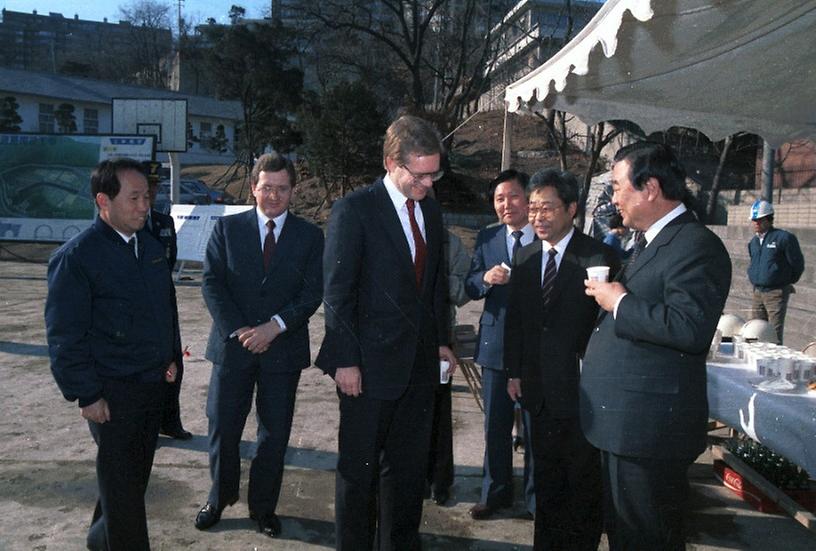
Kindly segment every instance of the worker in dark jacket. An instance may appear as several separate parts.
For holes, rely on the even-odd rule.
[[[764,200],[756,200],[751,207],[750,218],[755,235],[748,244],[750,259],[748,270],[748,276],[753,288],[751,315],[752,319],[761,319],[769,321],[776,331],[778,344],[782,344],[785,317],[790,294],[794,292],[793,284],[798,281],[804,270],[804,259],[796,236],[786,231],[773,227],[774,211],[772,204]]]
[[[122,159],[99,163],[91,177],[91,189],[100,213],[93,225],[56,250],[49,263],[45,318],[52,373],[65,399],[77,401],[97,446],[96,468],[99,495],[86,545],[91,550],[148,550],[149,546],[144,499],[157,439],[166,384],[176,379],[176,359],[181,351],[174,289],[162,246],[142,230],[149,207],[148,184],[137,161]]]
[[[149,185],[151,207],[144,228],[161,244],[165,251],[165,257],[171,272],[175,265],[177,258],[177,237],[172,216],[160,212],[152,208],[158,189],[158,182],[152,181]],[[184,369],[183,364],[183,353],[176,358],[177,374],[175,382],[170,385],[166,394],[164,411],[160,428],[161,433],[175,439],[188,440],[192,438],[192,434],[183,428],[180,415],[180,407],[179,398]]]

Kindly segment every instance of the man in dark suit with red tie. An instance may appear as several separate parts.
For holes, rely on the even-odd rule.
[[[338,388],[340,415],[335,505],[337,549],[358,551],[364,549],[420,549],[419,531],[433,412],[434,391],[439,382],[439,363],[441,358],[456,366],[456,360],[448,346],[447,289],[444,273],[442,214],[438,204],[427,194],[434,181],[441,177],[440,163],[443,149],[438,133],[429,123],[416,117],[404,116],[393,122],[386,132],[383,154],[386,176],[336,203],[330,218],[324,262],[326,332],[316,364],[334,379]],[[374,545],[375,529],[379,539]]]
[[[706,383],[706,357],[729,291],[731,276],[731,261],[722,241],[685,208],[685,171],[669,147],[661,143],[638,142],[618,150],[612,170],[613,201],[627,226],[644,234],[621,277],[611,282],[586,281],[587,291],[604,311],[587,347],[580,383],[580,412],[582,428],[589,442],[601,450],[604,480],[604,519],[611,551],[685,550],[684,519],[688,498],[687,468],[706,447],[708,409]]]
[[[573,225],[578,203],[578,184],[571,174],[551,169],[538,172],[532,177],[529,188],[529,219],[539,240],[522,248],[516,256],[510,280],[505,327],[504,366],[508,373],[507,391],[512,399],[519,400],[530,415],[536,503],[534,548],[541,551],[568,549],[588,551],[597,549],[602,529],[600,455],[586,440],[581,430],[578,413],[578,390],[580,362],[597,316],[598,306],[583,290],[588,266],[608,266],[613,276],[621,265],[611,248],[583,234]]]
[[[271,537],[281,534],[281,524],[275,512],[281,488],[285,453],[290,433],[296,393],[301,371],[311,364],[307,321],[321,303],[323,234],[319,228],[288,211],[296,179],[292,162],[276,154],[265,154],[258,159],[251,173],[251,189],[257,208],[217,220],[207,247],[202,286],[203,296],[214,321],[205,355],[213,364],[207,403],[209,424],[210,470],[213,483],[207,502],[197,515],[195,524],[198,529],[207,529],[219,521],[224,508],[236,502],[239,496],[240,465],[239,444],[255,390],[258,429],[256,451],[250,468],[248,498],[249,516],[258,522],[259,531]]]

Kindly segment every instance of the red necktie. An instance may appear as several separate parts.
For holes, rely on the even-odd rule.
[[[416,252],[415,254],[414,263],[416,282],[418,288],[422,288],[422,278],[425,270],[426,254],[426,245],[416,220],[414,211],[415,205],[415,201],[411,199],[406,199],[406,206],[408,210],[410,223],[415,245]]]
[[[263,258],[265,271],[268,271],[272,256],[274,252],[276,244],[274,233],[275,225],[274,221],[270,219],[266,224],[268,230],[264,241],[263,250]]]

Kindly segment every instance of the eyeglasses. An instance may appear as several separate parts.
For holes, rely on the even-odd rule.
[[[534,216],[540,214],[543,216],[548,216],[552,214],[558,210],[565,207],[563,205],[559,205],[553,206],[548,204],[536,203],[528,203],[528,211],[529,215]]]
[[[413,177],[414,181],[420,181],[428,177],[432,182],[436,182],[440,180],[444,175],[444,171],[440,170],[436,172],[424,173],[415,173],[404,164],[399,166],[404,169]]]
[[[254,189],[262,195],[267,196],[274,194],[278,196],[288,195],[292,190],[292,186],[283,186],[277,187],[262,185]]]

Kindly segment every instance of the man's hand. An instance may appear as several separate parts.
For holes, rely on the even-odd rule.
[[[102,424],[110,420],[110,413],[108,405],[104,398],[100,398],[99,400],[87,406],[80,408],[82,417],[90,421],[100,424]]]
[[[175,362],[171,362],[168,366],[165,372],[165,382],[172,383],[176,381],[178,371],[177,366]]]
[[[604,310],[608,312],[612,312],[619,297],[627,291],[621,283],[617,282],[603,282],[588,280],[584,280],[587,295],[594,297],[599,306]]]
[[[449,347],[445,346],[439,346],[439,360],[447,360],[449,363],[449,375],[453,375],[457,368],[458,364],[458,360],[453,352]]]
[[[503,285],[509,283],[510,272],[500,265],[496,265],[485,273],[483,277],[484,283],[488,285]]]
[[[361,372],[358,366],[349,366],[351,367],[337,368],[334,379],[337,386],[343,394],[350,396],[356,397],[362,394],[362,381]]]
[[[517,402],[522,396],[520,378],[509,378],[507,384],[507,391],[509,396],[513,401]]]
[[[282,332],[280,327],[274,319],[270,321],[249,329],[238,336],[239,340],[246,349],[255,354],[259,354],[265,352],[269,347],[272,341]]]

